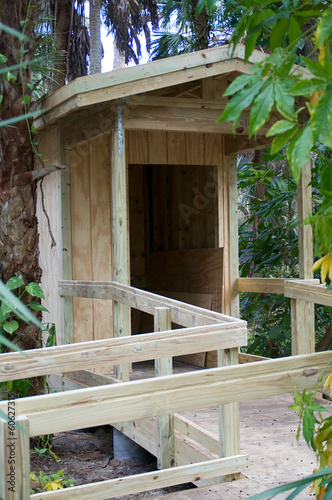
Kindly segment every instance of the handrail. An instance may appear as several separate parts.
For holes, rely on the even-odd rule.
[[[294,278],[269,278],[247,277],[242,277],[237,279],[237,288],[238,292],[266,293],[284,294],[285,288],[289,282],[296,282],[300,281],[307,285],[315,285],[319,284],[319,279],[301,280]]]
[[[238,321],[237,319],[226,315],[172,299],[126,285],[115,282],[81,281],[74,281],[64,280],[59,282],[59,292],[61,296],[92,298],[107,299],[117,301],[130,307],[147,313],[153,315],[155,307],[167,307],[171,309],[171,321],[183,326],[199,326],[208,325],[212,323],[218,323]]]

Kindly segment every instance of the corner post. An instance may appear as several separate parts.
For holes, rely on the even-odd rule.
[[[129,255],[129,232],[128,209],[128,172],[125,151],[125,131],[122,125],[122,102],[119,98],[116,115],[116,118],[111,131],[111,184],[112,206],[112,234],[113,256],[113,281],[124,284],[130,284]],[[130,335],[130,308],[119,302],[114,302],[114,337],[121,337]],[[130,364],[122,364],[115,367],[116,378],[122,381],[129,381]]]
[[[2,465],[0,472],[0,497],[4,500],[30,500],[30,466],[29,443],[29,419],[23,415],[13,420],[6,421],[0,418],[0,462]],[[8,416],[10,417],[9,405],[8,407]],[[13,405],[13,413],[15,408]]]
[[[311,225],[303,225],[303,220],[311,213],[312,209],[311,176],[311,159],[309,159],[303,167],[298,186],[297,194],[298,216],[299,265],[299,275],[300,279],[312,279],[311,268],[313,264],[313,253],[312,230]],[[314,304],[306,301],[301,300],[291,299],[291,317],[292,339],[292,355],[315,353],[315,323]]]
[[[171,468],[175,463],[174,440],[174,419],[173,414],[167,414],[156,417],[157,429],[157,464],[159,469]],[[171,309],[164,307],[154,307],[154,332],[171,330]],[[172,356],[159,359],[155,359],[155,372],[157,376],[172,375]]]

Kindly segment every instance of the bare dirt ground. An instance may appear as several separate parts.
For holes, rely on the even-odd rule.
[[[48,454],[40,457],[35,453],[30,454],[30,470],[38,475],[40,470],[49,475],[65,469],[64,474],[69,479],[74,479],[74,486],[127,476],[152,471],[157,469],[155,457],[151,457],[146,464],[136,464],[128,460],[119,461],[113,457],[113,440],[112,429],[109,425],[81,431],[57,433],[52,437],[53,445],[51,449],[61,462],[58,462]],[[115,497],[122,500],[128,500],[150,498],[194,487],[192,484],[160,489],[144,493]],[[36,492],[42,491],[35,482],[31,482],[31,487]]]

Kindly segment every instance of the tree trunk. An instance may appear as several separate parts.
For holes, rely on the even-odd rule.
[[[30,140],[27,122],[23,120],[17,123],[0,128],[0,278],[5,282],[15,274],[23,277],[25,284],[33,281],[39,283],[41,276],[41,270],[39,266],[38,235],[36,213],[36,191],[34,185],[18,186],[12,186],[12,177],[33,170],[33,148]],[[30,66],[21,69],[13,72],[16,81],[9,81],[1,77],[0,82],[0,90],[2,97],[0,112],[1,121],[24,114],[27,110],[22,103],[22,95],[29,96],[30,90],[27,84],[31,82],[31,73]],[[28,1],[20,0],[2,0],[0,8],[0,21],[22,32],[21,20],[29,19],[25,24],[24,34],[33,39],[33,27],[39,13],[34,7],[34,1],[30,7]],[[32,43],[23,43],[11,35],[0,31],[0,51],[7,59],[7,65],[21,63],[21,49],[33,50]],[[39,329],[21,322],[17,337],[21,347],[27,349],[37,347],[39,336]]]
[[[194,28],[194,30],[197,35],[197,40],[195,44],[195,50],[207,49],[209,45],[210,25],[208,15],[204,7],[197,17],[196,15],[196,9],[198,4],[198,0],[193,0],[191,9],[192,21]]]
[[[68,1],[66,0],[58,0],[58,9],[55,15],[55,34],[54,32],[56,50],[57,52],[55,66],[51,87],[51,91],[53,92],[64,85],[66,81],[67,65],[68,35],[69,37],[69,26]]]
[[[102,47],[101,43],[100,26],[100,0],[90,0],[90,74],[100,73],[101,71]]]
[[[117,47],[116,42],[114,37],[113,44],[113,70],[114,70],[126,67],[125,66],[125,57],[124,53],[120,53],[119,49]]]

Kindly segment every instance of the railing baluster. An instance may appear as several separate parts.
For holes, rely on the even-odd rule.
[[[157,463],[159,469],[165,469],[175,465],[174,444],[174,419],[173,414],[166,414],[157,417]],[[156,307],[154,315],[154,328],[155,332],[171,330],[171,309],[164,307]],[[172,375],[172,357],[166,357],[155,360],[155,370],[156,376]]]

